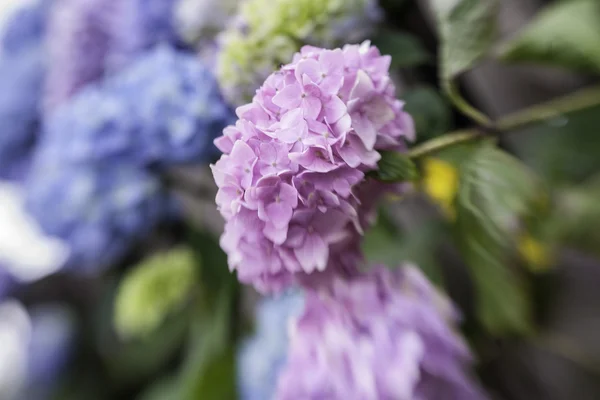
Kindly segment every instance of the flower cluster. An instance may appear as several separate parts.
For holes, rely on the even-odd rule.
[[[174,13],[177,0],[120,0],[124,9],[122,14],[116,16],[118,19],[110,56],[107,61],[108,66],[113,72],[128,64],[139,55],[157,45],[169,43],[174,45],[178,43],[179,38],[175,29]]]
[[[371,0],[250,0],[241,4],[238,15],[218,38],[219,46],[216,63],[216,74],[226,99],[233,104],[240,105],[250,100],[255,91],[274,70],[290,59],[301,43],[310,44],[315,46],[332,47],[342,42],[357,41],[364,39],[366,31],[370,30],[377,15],[375,2]]]
[[[364,192],[363,185],[371,185],[365,178],[366,172],[376,169],[380,155],[378,150],[390,149],[403,150],[406,139],[412,139],[415,131],[410,116],[402,111],[403,103],[395,99],[395,88],[388,75],[390,56],[381,56],[376,48],[366,42],[361,45],[347,45],[343,49],[329,50],[306,46],[295,56],[293,62],[270,76],[259,90],[251,103],[237,109],[239,119],[235,126],[229,126],[215,143],[225,154],[212,168],[219,189],[216,200],[220,211],[227,221],[221,244],[228,254],[230,267],[237,270],[240,281],[253,284],[261,291],[277,290],[290,284],[296,275],[303,275],[327,269],[352,268],[356,266],[357,241],[363,229],[368,206],[382,189]]]
[[[84,162],[105,162],[109,160],[128,160],[142,166],[194,162],[204,162],[217,152],[211,141],[234,117],[233,112],[223,103],[216,82],[208,70],[193,55],[178,51],[169,46],[157,46],[119,73],[95,85],[89,85],[49,119],[44,134],[43,157],[77,163]]]
[[[46,2],[39,1],[12,11],[5,22],[0,48],[0,123],[0,179],[20,179],[25,173],[29,152],[39,124],[38,109],[39,98],[42,91],[44,72],[44,54],[42,45],[47,11]]]
[[[1,53],[3,57],[8,57],[16,55],[25,49],[32,47],[38,47],[40,44],[40,40],[45,34],[49,11],[52,0],[31,0],[27,1],[17,0],[8,0],[3,3],[2,37],[0,41]]]
[[[47,119],[26,187],[26,207],[46,234],[62,239],[69,245],[71,253],[66,266],[89,270],[110,265],[124,255],[131,243],[145,237],[168,212],[170,201],[160,183],[159,177],[150,172],[150,167],[159,172],[166,166],[186,162],[205,162],[216,150],[211,141],[232,118],[232,114],[220,97],[216,83],[205,67],[192,55],[185,54],[166,46],[159,46],[119,73],[97,84],[89,85]]]
[[[160,42],[169,42],[175,39],[171,25],[171,10],[174,0],[64,0],[59,2],[52,8],[48,35],[53,39],[48,41],[49,67],[45,97],[45,110],[50,112],[63,103],[88,84],[118,70],[126,65],[142,52]]]
[[[124,163],[98,163],[66,165],[60,161],[50,162],[39,162],[35,160],[30,178],[25,184],[27,212],[39,223],[45,234],[61,239],[69,246],[69,257],[61,267],[93,272],[97,269],[108,267],[125,255],[132,243],[142,239],[151,231],[168,210],[168,199],[158,179],[135,165]]]
[[[464,369],[470,362],[470,354],[465,344],[450,326],[457,322],[457,314],[449,302],[436,291],[417,268],[407,266],[392,270],[382,267],[376,267],[368,273],[346,278],[337,278],[327,290],[307,292],[305,311],[292,328],[290,351],[286,365],[280,376],[277,397],[282,400],[293,399],[460,399],[480,399],[484,397]]]
[[[102,77],[105,70],[105,60],[110,50],[111,42],[111,33],[115,31],[116,17],[122,14],[124,1],[116,0],[64,0],[58,2],[52,7],[48,30],[48,36],[52,38],[48,43],[49,62],[48,77],[46,84],[45,103],[46,110],[50,111],[62,104],[85,85]]]
[[[287,351],[289,342],[288,335],[288,329],[292,319],[301,315],[304,303],[304,295],[300,292],[295,291],[286,293],[276,297],[262,299],[258,305],[256,320],[256,329],[254,336],[243,342],[238,354],[238,368],[237,372],[240,398],[244,400],[257,400],[272,399],[275,393],[278,377],[287,360]]]

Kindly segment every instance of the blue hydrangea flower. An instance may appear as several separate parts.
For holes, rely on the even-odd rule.
[[[130,3],[134,14],[139,15],[136,19],[138,32],[137,38],[138,42],[137,48],[143,49],[147,49],[158,43],[175,43],[177,40],[177,35],[174,28],[174,7],[177,0],[133,0],[128,3]]]
[[[45,110],[50,113],[88,84],[121,69],[145,51],[161,41],[172,42],[176,39],[171,25],[173,0],[61,0],[53,9],[48,33],[50,62],[45,99]]]
[[[42,45],[42,40],[48,1],[38,1],[14,11],[6,22],[1,44],[0,69],[0,178],[7,179],[18,179],[23,176],[26,168],[28,156],[34,142],[39,120],[39,100],[42,90],[44,74],[44,57]]]
[[[140,145],[146,152],[148,161],[162,163],[175,163],[204,162],[217,152],[212,140],[220,134],[225,127],[235,121],[235,115],[222,98],[217,82],[209,70],[199,60],[196,56],[175,50],[168,46],[162,46],[155,49],[142,58],[121,75],[109,80],[108,85],[113,87],[132,103],[132,108],[142,127]]]
[[[36,399],[47,398],[69,358],[74,330],[73,316],[66,309],[56,305],[38,306],[29,311],[16,301],[7,300],[0,303],[0,336],[3,342],[0,351],[0,397],[4,400]]]
[[[39,123],[38,114],[38,101],[42,86],[44,70],[42,60],[42,55],[38,48],[34,48],[11,57],[0,58],[0,178],[9,179],[17,179],[23,176],[26,169],[28,157],[35,138]]]
[[[46,304],[33,307],[29,312],[31,320],[31,339],[29,343],[27,378],[27,387],[26,391],[29,395],[22,397],[30,399],[40,398],[42,394],[51,390],[56,384],[58,377],[68,362],[71,354],[75,330],[74,317],[68,309],[54,304]]]
[[[26,202],[27,210],[40,225],[45,234],[60,239],[66,243],[70,251],[69,258],[64,267],[87,271],[92,271],[109,266],[124,256],[132,244],[146,236],[163,216],[168,208],[168,200],[157,178],[135,165],[126,163],[110,163],[67,164],[59,160],[36,159],[26,186]]]
[[[304,306],[304,296],[298,292],[291,292],[276,297],[263,299],[258,305],[256,319],[256,331],[254,335],[242,343],[238,355],[238,368],[237,373],[240,398],[244,400],[268,400],[273,398],[276,388],[279,374],[286,362],[288,349],[288,327],[290,320],[300,314]]]
[[[117,17],[115,39],[112,44],[112,48],[107,60],[107,67],[110,72],[115,72],[128,64],[142,53],[157,45],[166,43],[173,44],[180,42],[174,28],[174,4],[177,0],[130,0],[123,2],[124,11]]]
[[[133,160],[140,165],[166,165],[174,163],[205,162],[217,151],[212,142],[222,129],[234,120],[234,114],[222,100],[216,82],[206,67],[193,55],[178,51],[168,46],[158,46],[120,73],[99,84],[88,87],[53,115],[48,121],[44,134],[46,138],[43,151],[46,158],[60,158],[73,162],[86,162],[113,159]]]
[[[23,50],[40,44],[40,39],[44,37],[46,29],[48,13],[54,0],[36,0],[30,1],[22,0],[21,6],[11,14],[6,22],[0,45],[3,56],[13,56]]]

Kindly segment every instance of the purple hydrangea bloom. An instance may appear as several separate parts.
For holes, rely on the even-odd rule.
[[[216,82],[210,73],[195,56],[174,49],[168,46],[158,46],[119,73],[100,83],[89,86],[48,119],[44,132],[46,137],[41,150],[45,159],[59,158],[72,163],[103,162],[107,160],[127,160],[143,166],[152,165],[167,165],[175,163],[205,162],[217,153],[212,141],[234,117],[233,113],[221,98]]]
[[[256,318],[255,333],[242,343],[238,355],[237,371],[240,400],[265,400],[272,399],[275,393],[278,376],[286,362],[289,342],[288,335],[288,329],[292,319],[300,315],[304,302],[303,296],[299,291],[285,293],[280,296],[262,299],[258,305]]]
[[[50,59],[45,98],[45,110],[50,112],[70,98],[87,84],[95,81],[121,68],[133,60],[141,53],[155,44],[174,37],[171,25],[173,0],[57,0],[52,12],[48,35],[48,43]]]
[[[168,211],[168,199],[162,188],[158,179],[134,164],[122,162],[118,163],[107,162],[103,163],[68,164],[59,160],[35,159],[26,187],[26,207],[31,216],[37,221],[45,234],[61,240],[69,248],[69,256],[63,267],[68,268],[76,268],[82,271],[92,271],[112,265],[124,256],[133,243],[146,237]]]
[[[404,150],[406,141],[414,138],[413,120],[402,110],[403,103],[395,99],[395,89],[388,73],[391,57],[382,55],[366,41],[361,45],[347,45],[343,49],[329,50],[306,46],[294,58],[293,62],[270,76],[256,94],[252,103],[237,109],[238,120],[235,126],[227,127],[215,143],[224,154],[212,168],[214,177],[219,189],[216,200],[219,209],[227,222],[220,244],[228,254],[230,268],[236,269],[241,282],[252,283],[260,291],[278,290],[307,275],[331,269],[354,269],[360,256],[354,248],[368,220],[362,215],[370,215],[374,196],[385,190],[370,191],[361,199],[362,187],[366,185],[382,188],[386,185],[370,183],[365,177],[366,172],[376,169],[380,150]]]
[[[49,111],[62,104],[86,84],[102,77],[105,70],[105,59],[110,49],[113,35],[116,31],[117,16],[122,15],[125,2],[120,0],[57,0],[52,10],[48,30],[49,71],[46,84],[45,109]]]
[[[52,390],[55,386],[58,378],[69,360],[74,330],[74,324],[73,317],[67,309],[57,305],[37,306],[28,311],[18,302],[8,300],[0,303],[0,335],[4,343],[0,351],[0,398],[8,400],[27,399],[40,399],[49,398]]]
[[[393,270],[378,267],[365,274],[358,274],[348,278],[337,277],[327,289],[307,292],[305,311],[291,328],[288,360],[279,378],[276,398],[282,400],[309,399],[354,400],[381,399],[426,400],[485,399],[484,395],[465,370],[471,362],[471,355],[466,345],[454,330],[458,315],[450,303],[436,291],[418,269],[407,266]]]

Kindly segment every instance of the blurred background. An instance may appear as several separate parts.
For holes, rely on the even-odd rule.
[[[473,130],[489,136],[504,152],[486,157],[473,157],[474,143],[461,143],[418,159],[421,177],[403,197],[387,199],[374,228],[366,233],[363,250],[370,261],[393,265],[412,260],[457,303],[463,313],[462,330],[476,357],[477,375],[492,399],[600,399],[600,201],[600,87],[596,86],[600,67],[600,2],[589,0],[0,0],[0,400],[29,399],[93,400],[116,399],[269,399],[286,351],[286,320],[299,309],[294,293],[277,299],[263,299],[249,287],[242,288],[228,269],[226,257],[218,245],[223,223],[214,203],[216,189],[208,166],[220,156],[212,141],[236,121],[235,108],[248,102],[269,73],[290,59],[303,44],[332,47],[369,40],[392,58],[392,75],[400,97],[415,120],[418,145],[455,131]],[[490,127],[477,118],[478,112],[497,122]],[[463,10],[448,17],[443,10],[457,5]],[[460,54],[458,68],[447,67]]]

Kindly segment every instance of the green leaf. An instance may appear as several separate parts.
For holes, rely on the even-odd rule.
[[[457,200],[457,241],[476,285],[478,302],[477,309],[479,319],[488,330],[495,334],[517,333],[524,334],[531,331],[531,306],[526,282],[520,273],[510,265],[511,258],[514,254],[516,246],[516,232],[522,219],[530,215],[542,191],[539,183],[534,175],[516,159],[494,148],[485,146],[478,150],[462,167]]]
[[[498,0],[432,0],[432,5],[438,18],[439,34],[441,38],[441,86],[456,107],[480,125],[486,126],[490,124],[489,118],[473,107],[462,97],[453,81],[455,77],[469,69],[486,54],[496,36],[496,16],[498,9]]]
[[[153,384],[144,391],[136,400],[163,400],[167,399],[172,400],[177,400],[181,399],[181,397],[178,378],[174,377],[168,377],[160,380]]]
[[[408,33],[395,31],[385,30],[372,39],[373,44],[378,47],[382,54],[392,56],[391,68],[394,69],[418,66],[426,62],[431,60],[431,56],[424,48],[418,38]]]
[[[495,18],[498,10],[498,0],[432,0],[432,5],[439,21],[439,31],[441,38],[442,78],[448,82],[458,75],[472,67],[479,59],[485,55],[496,36],[496,22]]]
[[[516,39],[507,44],[503,50],[501,56],[504,60],[520,62],[532,62],[575,69],[585,71],[600,72],[600,18],[600,3],[596,0],[575,0],[550,5],[535,18]]]
[[[117,331],[121,336],[127,338],[142,337],[157,329],[169,314],[181,308],[185,303],[194,285],[194,265],[195,261],[190,251],[185,249],[178,249],[153,256],[137,266],[125,276],[119,288],[115,303],[115,315],[114,323]]]
[[[546,181],[553,185],[563,185],[583,181],[590,178],[595,172],[600,171],[600,135],[598,135],[597,128],[600,124],[600,107],[594,107],[588,109],[566,114],[551,120],[546,121],[518,131],[513,134],[505,135],[504,140],[513,152]]]
[[[381,181],[390,183],[394,182],[413,181],[417,179],[419,175],[415,163],[407,156],[401,153],[393,151],[381,151],[381,158],[378,163],[378,170],[372,172],[372,176]]]
[[[442,274],[434,254],[431,250],[443,232],[438,222],[433,220],[426,220],[415,229],[408,232],[404,232],[393,224],[382,210],[376,224],[366,232],[362,246],[366,260],[370,263],[382,263],[390,267],[396,267],[405,262],[412,262],[422,269],[431,281],[439,285],[443,284]]]
[[[199,273],[202,279],[202,297],[197,305],[192,328],[190,346],[181,373],[181,380],[183,399],[188,400],[204,399],[209,400],[227,400],[236,398],[235,371],[235,348],[237,337],[237,328],[234,323],[239,320],[237,308],[239,285],[235,276],[228,269],[227,258],[219,246],[218,240],[210,233],[192,230],[190,234],[190,242],[197,254],[202,260],[202,267]]]
[[[405,104],[404,110],[410,114],[414,119],[418,140],[423,141],[443,134],[449,131],[453,127],[452,113],[449,105],[443,97],[432,87],[425,86],[417,88],[404,93],[403,97]]]
[[[558,190],[550,216],[544,221],[546,230],[546,235],[555,246],[568,246],[572,248],[582,250],[591,254],[600,255],[600,249],[598,245],[600,241],[600,232],[597,228],[600,224],[600,174],[581,185],[572,185]]]
[[[231,318],[235,300],[227,290],[223,290],[216,303],[208,307],[204,307],[197,313],[192,332],[190,349],[181,374],[184,400],[193,400],[201,398],[208,400],[232,400],[236,399],[235,380],[235,362],[234,353],[235,339],[232,335]]]
[[[166,364],[173,359],[184,341],[189,327],[189,320],[190,312],[189,308],[182,308],[177,311],[171,312],[160,326],[133,340],[124,341],[119,339],[113,329],[115,301],[119,282],[110,280],[104,294],[93,311],[93,322],[92,331],[95,344],[99,349],[103,364],[103,368],[110,377],[110,381],[124,386],[140,384],[156,373]]]
[[[209,299],[219,297],[223,286],[231,287],[237,284],[236,276],[230,272],[227,262],[227,256],[222,250],[216,237],[208,232],[191,229],[188,236],[188,243],[194,252],[196,257],[202,260],[201,268],[198,272],[200,279],[203,283],[203,293]]]

